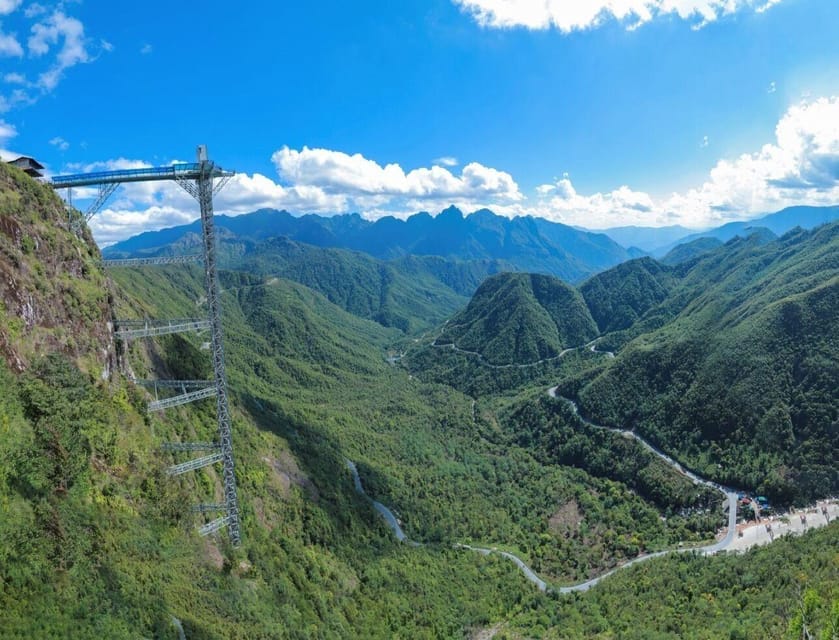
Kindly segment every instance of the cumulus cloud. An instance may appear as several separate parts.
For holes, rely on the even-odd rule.
[[[467,164],[457,176],[439,166],[405,171],[396,163],[383,166],[362,156],[324,149],[294,150],[284,146],[271,156],[281,181],[257,173],[235,175],[215,199],[216,212],[234,215],[251,212],[260,208],[284,209],[297,213],[317,213],[327,215],[357,211],[371,218],[389,215],[405,217],[422,209],[438,211],[453,203],[470,210],[477,207],[518,202],[524,199],[511,175],[474,162]],[[100,244],[109,244],[142,231],[178,225],[196,218],[198,211],[196,202],[175,183],[163,182],[128,183],[119,189],[105,209],[92,218],[90,226]],[[144,161],[119,158],[85,165],[68,165],[65,170],[81,172],[151,167]],[[95,189],[74,189],[74,202],[82,209],[95,194]]]
[[[378,196],[389,198],[437,199],[442,198],[482,197],[495,199],[520,200],[524,197],[510,174],[473,162],[464,166],[459,176],[436,164],[430,168],[418,168],[406,172],[397,164],[382,165],[359,154],[350,155],[339,151],[304,147],[300,151],[284,147],[273,154],[272,159],[282,180],[298,185],[315,186],[327,193],[361,197]]]
[[[747,219],[797,204],[825,205],[839,203],[839,96],[803,102],[788,109],[776,126],[775,139],[754,152],[719,160],[699,186],[680,193],[656,196],[623,184],[608,192],[582,193],[568,174],[536,187],[531,197],[527,199],[509,173],[472,162],[456,174],[440,167],[404,169],[396,163],[382,165],[359,154],[352,155],[335,150],[283,147],[272,155],[279,179],[259,174],[237,174],[216,198],[216,212],[236,215],[262,208],[286,209],[294,213],[318,213],[326,215],[357,212],[372,220],[387,215],[403,218],[422,210],[435,213],[454,203],[467,213],[486,207],[504,216],[530,215],[590,228],[602,228],[632,224],[655,226],[679,224],[695,228],[714,226],[733,220]],[[95,235],[102,244],[117,241],[140,231],[178,225],[198,217],[197,203],[175,183],[132,183],[121,188],[111,205],[90,222]],[[151,166],[139,160],[119,159],[69,168],[78,172]],[[80,191],[75,199],[94,197],[94,190]]]
[[[543,197],[531,212],[554,220],[597,228],[628,224],[659,226],[677,223],[692,227],[712,226],[739,219],[746,219],[796,204],[825,205],[839,203],[839,98],[833,97],[799,104],[790,108],[776,126],[776,140],[753,153],[743,154],[737,158],[719,160],[703,184],[686,192],[655,199],[643,192],[635,192],[625,185],[609,193],[579,195],[567,177],[557,182],[554,197]],[[555,191],[543,191],[544,196]]]
[[[67,151],[70,146],[69,142],[59,136],[57,136],[49,140],[49,144],[56,147],[61,151]]]
[[[0,0],[0,15],[7,15],[13,12],[22,4],[22,0]]]
[[[14,33],[5,33],[2,29],[2,23],[0,23],[0,57],[23,57],[24,51],[22,46]]]
[[[433,164],[448,167],[453,167],[459,164],[457,158],[450,156],[443,156],[433,160]]]
[[[656,18],[672,15],[691,22],[694,28],[700,28],[724,16],[745,10],[764,11],[782,0],[453,0],[454,4],[470,15],[483,27],[502,28],[520,27],[533,30],[555,28],[564,33],[595,28],[608,21],[615,20],[625,24],[630,29],[634,29]]]

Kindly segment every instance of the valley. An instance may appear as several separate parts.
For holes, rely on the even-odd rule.
[[[211,517],[190,509],[196,499],[219,500],[221,476],[212,466],[175,480],[165,471],[180,460],[163,443],[209,442],[214,438],[214,411],[205,400],[160,413],[147,411],[150,393],[131,380],[206,380],[210,372],[203,335],[186,333],[124,343],[103,339],[113,318],[193,318],[205,313],[204,273],[198,264],[103,268],[90,238],[73,234],[52,193],[17,173],[8,173],[5,198],[24,201],[13,213],[24,235],[38,239],[32,248],[4,233],[1,265],[15,265],[16,285],[2,289],[4,318],[17,318],[21,302],[31,301],[36,313],[5,323],[2,377],[0,464],[2,622],[9,638],[60,636],[72,623],[76,637],[130,637],[138,629],[159,638],[462,637],[493,627],[497,637],[588,637],[611,633],[640,638],[670,627],[676,610],[702,615],[702,598],[676,604],[669,597],[700,589],[747,611],[775,611],[767,622],[720,612],[708,628],[683,637],[718,637],[721,628],[754,634],[767,624],[780,634],[792,617],[776,606],[804,588],[830,604],[838,568],[826,559],[837,542],[835,524],[794,537],[777,535],[771,545],[746,551],[759,537],[748,528],[737,538],[738,496],[724,486],[765,492],[777,506],[804,505],[837,489],[829,416],[835,416],[831,331],[837,269],[836,224],[771,240],[740,238],[674,267],[643,258],[623,263],[576,286],[544,274],[498,272],[446,260],[414,260],[412,278],[373,257],[275,241],[249,251],[254,261],[229,262],[219,276],[243,535],[241,548],[195,531]],[[690,429],[662,431],[668,419],[693,409],[692,381],[712,379],[710,367],[727,376],[739,417],[762,443],[756,465],[730,454],[749,440],[727,440],[701,423],[703,442]],[[747,355],[766,369],[795,365],[768,395],[749,397],[756,380],[750,367],[733,372],[718,365],[730,346],[748,345]],[[45,278],[49,254],[37,246],[80,259],[75,279]],[[53,286],[61,286],[66,308],[48,308]],[[762,572],[782,562],[782,579]],[[753,479],[777,474],[787,485]]]

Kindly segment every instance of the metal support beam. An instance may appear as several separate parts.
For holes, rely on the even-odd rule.
[[[222,453],[217,453],[195,459],[169,467],[167,470],[168,475],[173,476],[180,475],[187,472],[200,469],[222,461],[223,455]]]
[[[237,490],[233,453],[231,419],[228,401],[223,340],[223,335],[214,227],[213,196],[213,178],[219,177],[212,162],[207,159],[206,147],[198,146],[198,160],[201,166],[200,176],[197,180],[198,194],[202,223],[206,288],[211,328],[211,348],[217,392],[217,413],[219,436],[223,458],[223,471],[225,503],[227,508],[226,523],[228,527],[231,544],[235,547],[239,546],[241,539]]]
[[[241,539],[238,501],[232,445],[231,420],[228,402],[221,317],[220,288],[218,278],[214,228],[213,194],[221,190],[234,174],[217,166],[207,158],[206,146],[198,146],[198,161],[193,163],[53,177],[51,184],[55,189],[76,187],[95,186],[100,191],[84,217],[86,221],[99,210],[119,183],[167,180],[176,181],[199,202],[201,216],[206,290],[210,319],[148,320],[117,321],[115,335],[119,339],[147,338],[188,331],[211,330],[210,350],[213,360],[213,386],[205,386],[198,381],[136,381],[151,386],[185,389],[194,382],[197,390],[150,403],[149,410],[159,410],[216,395],[219,443],[164,443],[163,448],[170,451],[215,451],[210,455],[170,467],[167,473],[177,475],[223,461],[224,505],[199,505],[200,509],[215,510],[220,507],[226,512],[224,516],[202,526],[198,531],[205,536],[227,526],[232,546],[239,546]],[[180,264],[196,261],[196,256],[141,258],[103,261],[106,267],[167,264]]]
[[[204,258],[200,255],[184,255],[182,256],[167,256],[144,258],[116,259],[106,259],[102,261],[104,267],[128,267],[151,266],[194,263],[201,262]]]
[[[211,380],[168,380],[146,379],[132,379],[131,381],[135,384],[146,387],[159,388],[192,389],[199,389],[208,387],[216,384]]]
[[[192,506],[192,511],[195,513],[203,513],[225,511],[227,506],[223,503],[210,503],[208,504],[200,504]]]
[[[125,340],[137,338],[153,337],[170,334],[204,330],[209,329],[211,325],[209,320],[184,318],[185,319],[155,320],[115,320],[116,329],[114,334],[117,339]]]
[[[217,391],[215,387],[208,387],[206,388],[167,398],[150,402],[148,405],[148,411],[160,411],[190,403],[199,400],[211,397],[216,395]]]
[[[211,172],[210,178],[218,178],[235,175],[233,171],[227,171],[206,160],[202,163],[184,163],[165,166],[89,173],[70,175],[54,176],[49,184],[56,189],[98,185],[110,183],[119,183],[170,180],[197,180],[206,174],[207,164]]]
[[[163,450],[173,452],[183,452],[206,451],[216,451],[220,450],[220,445],[216,443],[202,442],[195,442],[191,443],[163,443],[161,447]]]
[[[206,536],[215,532],[231,524],[231,516],[223,516],[200,527],[198,531],[201,536]],[[231,536],[232,538],[232,531]]]
[[[87,223],[103,206],[119,185],[118,181],[111,183],[107,183],[97,184],[98,192],[95,199],[87,208],[84,215],[84,218]]]

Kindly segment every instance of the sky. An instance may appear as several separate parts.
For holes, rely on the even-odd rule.
[[[198,11],[191,3],[0,0],[0,156],[31,155],[46,165],[50,175],[193,161],[197,144],[207,144],[212,160],[238,173],[216,198],[216,212],[240,214],[266,207],[326,215],[357,212],[371,219],[430,211],[433,215],[453,203],[467,213],[486,206],[502,216],[531,215],[594,229],[628,225],[706,227],[762,215],[794,204],[839,204],[839,2],[832,0],[393,0],[224,3],[206,0]],[[148,183],[122,186],[90,223],[98,242],[107,244],[143,231],[185,223],[197,217],[196,203],[174,183]],[[73,202],[83,208],[90,191],[76,190]]]

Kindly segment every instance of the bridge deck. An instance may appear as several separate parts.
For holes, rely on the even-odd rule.
[[[198,180],[202,175],[202,165],[198,163],[183,163],[166,166],[109,171],[67,175],[54,176],[49,184],[55,188],[65,188],[120,183],[167,180]],[[226,171],[212,164],[209,168],[209,175],[214,178],[232,176],[234,172]]]

